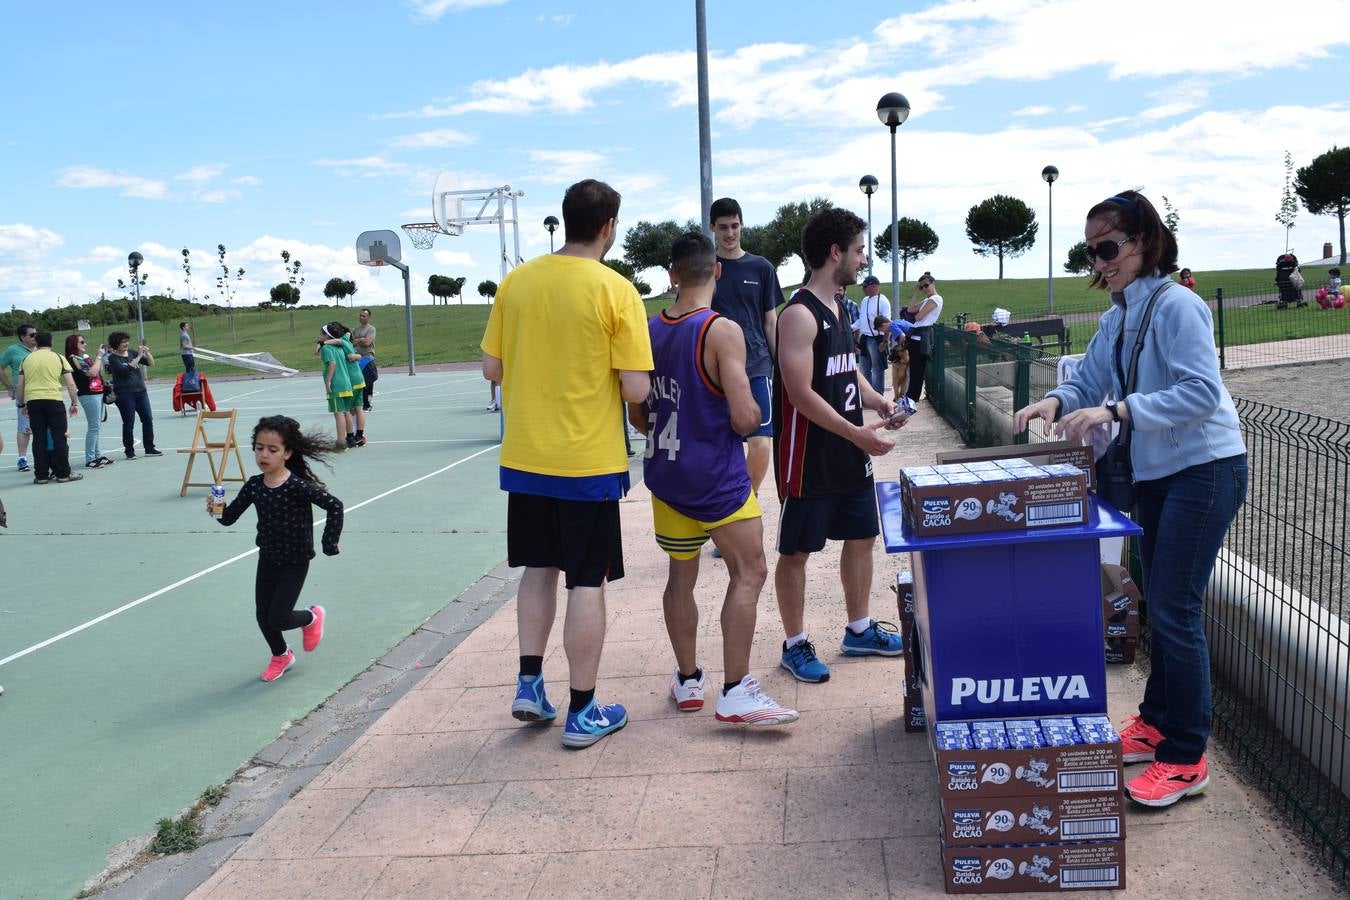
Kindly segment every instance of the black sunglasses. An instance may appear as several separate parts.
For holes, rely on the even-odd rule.
[[[1136,235],[1130,235],[1121,240],[1104,240],[1095,245],[1086,245],[1085,254],[1090,262],[1095,263],[1099,258],[1103,261],[1110,261],[1117,258],[1123,245],[1136,239]]]

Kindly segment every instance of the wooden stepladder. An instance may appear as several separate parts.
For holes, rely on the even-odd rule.
[[[198,414],[190,448],[180,448],[177,452],[189,454],[188,460],[179,496],[185,496],[190,486],[211,486],[228,482],[245,482],[247,478],[234,432],[237,410],[210,411],[203,409]],[[190,480],[197,454],[204,454],[213,480],[206,482],[194,482]],[[215,441],[209,439],[205,423],[209,420],[221,420],[227,423],[223,438]],[[228,476],[226,472],[229,456],[232,452],[237,463],[239,472],[238,477]],[[219,454],[219,462],[213,454]]]

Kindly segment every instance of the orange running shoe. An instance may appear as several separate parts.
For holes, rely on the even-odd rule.
[[[272,682],[280,678],[295,662],[294,652],[288,648],[285,654],[278,656],[273,656],[261,677],[264,682]]]
[[[1197,764],[1175,764],[1155,761],[1138,776],[1126,783],[1126,793],[1134,801],[1150,807],[1163,807],[1172,805],[1185,797],[1200,794],[1207,788],[1209,782],[1207,762],[1203,756]]]

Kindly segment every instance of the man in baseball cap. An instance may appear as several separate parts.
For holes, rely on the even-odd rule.
[[[880,292],[880,281],[875,275],[868,275],[863,281],[863,297],[859,306],[860,312],[859,319],[853,324],[854,330],[860,334],[861,361],[864,377],[877,393],[884,393],[884,382],[887,365],[885,349],[886,335],[875,327],[877,316],[891,319],[891,307],[888,298]]]

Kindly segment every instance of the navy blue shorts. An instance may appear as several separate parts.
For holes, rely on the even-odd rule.
[[[749,380],[751,391],[761,410],[761,422],[759,428],[746,437],[773,437],[771,389],[771,376],[765,376],[750,376]]]
[[[866,488],[855,493],[814,497],[787,497],[782,502],[777,543],[777,549],[780,554],[813,553],[823,549],[827,540],[842,541],[873,538],[880,533],[877,503],[874,486],[869,484]]]

